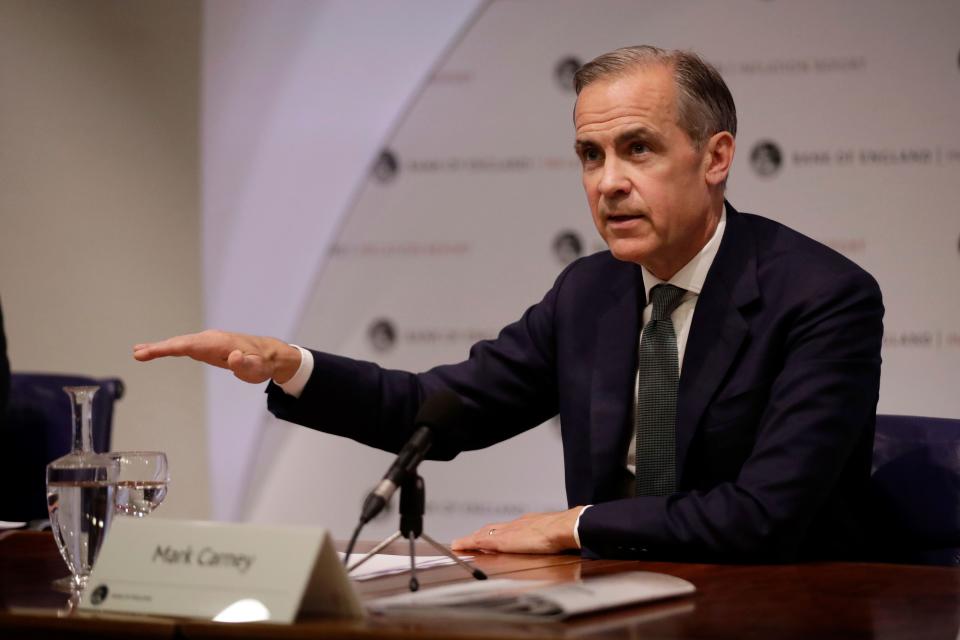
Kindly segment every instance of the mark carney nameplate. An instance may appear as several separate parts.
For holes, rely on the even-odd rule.
[[[80,608],[87,611],[108,611],[195,617],[230,622],[251,621],[292,622],[299,612],[330,617],[362,618],[364,609],[338,558],[327,529],[317,529],[154,519],[115,518],[80,602]]]

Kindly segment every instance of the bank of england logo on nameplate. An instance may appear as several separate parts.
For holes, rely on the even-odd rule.
[[[106,600],[109,593],[109,588],[105,585],[101,584],[94,589],[91,593],[90,598],[90,603],[94,605],[98,605],[102,603]]]

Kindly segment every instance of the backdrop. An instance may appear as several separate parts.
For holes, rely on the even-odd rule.
[[[271,334],[308,346],[411,370],[463,359],[473,341],[491,336],[540,298],[569,260],[604,248],[590,221],[573,149],[571,72],[582,62],[617,46],[644,43],[694,49],[720,68],[736,99],[741,123],[728,195],[735,207],[777,219],[847,254],[879,279],[887,306],[880,412],[960,416],[956,379],[960,359],[960,301],[954,283],[960,269],[960,133],[956,121],[960,95],[960,5],[952,1],[895,2],[814,0],[802,3],[755,0],[567,1],[506,0],[489,2],[242,4],[209,2],[206,16],[203,139],[207,324]],[[321,524],[347,536],[355,522],[362,497],[392,458],[348,441],[273,420],[266,412],[262,394],[220,372],[210,372],[209,419],[213,499],[217,518]],[[565,506],[558,425],[550,423],[506,443],[444,463],[426,463],[427,530],[445,540],[492,521]],[[395,514],[370,524],[369,538],[395,530]]]

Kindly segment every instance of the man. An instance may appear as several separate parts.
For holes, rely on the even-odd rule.
[[[493,340],[475,344],[467,361],[417,374],[380,369],[377,365],[299,349],[272,339],[209,331],[134,348],[137,360],[180,354],[230,369],[243,381],[270,380],[268,406],[278,417],[395,451],[408,437],[422,399],[443,388],[457,392],[467,407],[461,428],[439,437],[430,455],[440,459],[499,442],[560,413],[569,510],[491,524],[453,543],[454,548],[517,552],[556,552],[579,548],[587,555],[759,561],[847,555],[861,543],[856,514],[869,473],[879,376],[883,310],[879,288],[868,274],[835,252],[768,219],[736,212],[723,198],[735,146],[736,120],[733,99],[718,72],[693,54],[635,46],[600,56],[577,72],[574,123],[585,191],[596,226],[611,250],[578,260],[566,268],[543,299]]]

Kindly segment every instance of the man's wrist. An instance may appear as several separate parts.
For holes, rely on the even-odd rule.
[[[579,528],[580,520],[585,511],[593,505],[586,505],[581,508],[574,524],[573,531],[573,536],[577,549],[582,549],[582,545],[580,539],[579,532]]]
[[[295,398],[299,398],[301,394],[312,374],[314,365],[313,354],[309,351],[297,345],[289,345],[296,350],[300,356],[300,360],[299,365],[294,375],[288,380],[282,383],[275,381],[284,393]]]
[[[281,385],[291,380],[297,372],[301,365],[302,358],[300,348],[282,342],[282,346],[278,348],[274,356],[274,368],[272,379],[276,384]]]

